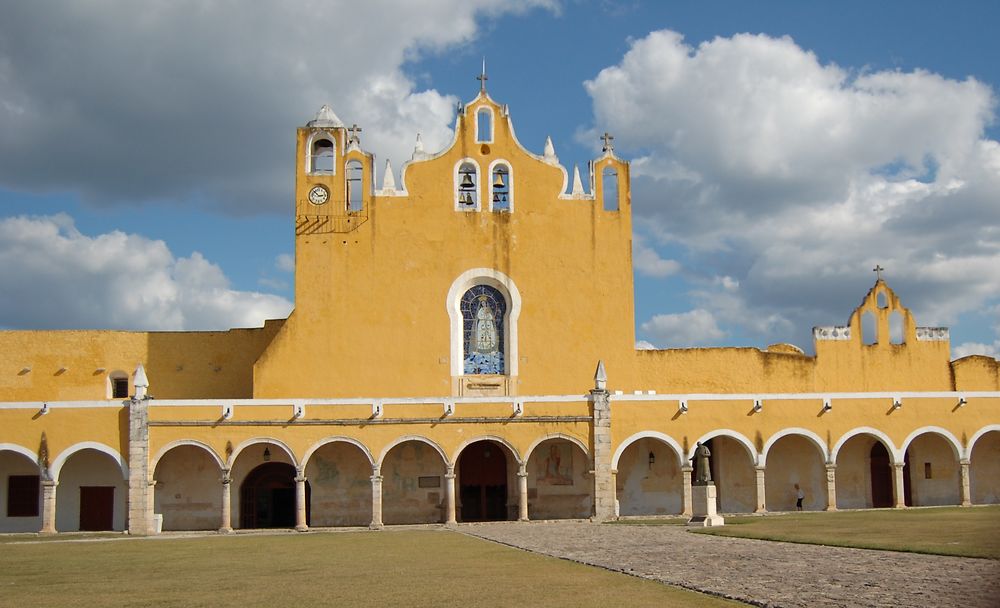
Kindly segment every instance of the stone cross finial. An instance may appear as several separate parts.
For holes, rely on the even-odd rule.
[[[350,134],[350,141],[353,141],[359,143],[358,133],[362,132],[362,128],[355,123],[351,127],[347,129]]]
[[[873,272],[876,272],[877,276],[877,281],[882,281],[881,272],[885,270],[886,269],[877,264],[875,268],[873,268]]]
[[[483,57],[482,66],[482,70],[480,75],[475,78],[480,81],[481,85],[481,92],[485,93],[486,89],[486,80],[488,80],[488,77],[486,73],[485,61],[485,57]]]
[[[605,152],[613,151],[613,144],[610,142],[615,138],[606,132],[600,137],[603,141],[603,146],[602,151]]]

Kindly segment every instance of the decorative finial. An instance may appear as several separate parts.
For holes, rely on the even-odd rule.
[[[333,111],[330,106],[324,104],[317,113],[314,119],[308,122],[306,126],[313,127],[343,127],[343,124]]]
[[[360,141],[358,135],[363,129],[355,123],[351,127],[347,129],[350,134],[349,141],[360,144]]]
[[[546,140],[544,145],[543,154],[545,161],[551,164],[558,164],[558,158],[555,152],[553,143],[551,137],[547,135]]]
[[[391,165],[391,161],[388,159],[386,160],[385,171],[383,176],[382,189],[384,191],[393,191],[396,189],[393,170]]]
[[[877,281],[881,281],[882,280],[881,273],[886,269],[877,264],[875,268],[873,268],[873,272],[876,272],[877,276]]]
[[[572,190],[571,194],[576,196],[585,194],[583,188],[578,165],[574,165],[573,181]]]
[[[611,142],[614,138],[606,131],[601,138],[603,141],[603,146],[602,151],[607,153],[608,152],[613,152],[614,148]]]
[[[426,158],[426,154],[424,150],[421,134],[418,132],[416,137],[416,141],[412,155],[410,160],[420,160]]]
[[[477,78],[481,84],[481,93],[486,93],[486,81],[488,78],[486,72],[486,68],[485,55],[482,61],[482,69],[481,73]]]
[[[143,365],[139,362],[134,374],[135,397],[137,400],[146,398],[146,395],[149,384]]]
[[[599,360],[599,361],[594,378],[596,390],[606,390],[607,386],[607,376],[603,360]]]

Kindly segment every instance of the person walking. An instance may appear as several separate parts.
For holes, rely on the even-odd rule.
[[[803,491],[798,483],[794,484],[794,488],[796,492],[796,511],[802,511],[803,509],[804,492]]]

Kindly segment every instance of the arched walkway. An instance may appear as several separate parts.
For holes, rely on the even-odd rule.
[[[587,473],[590,469],[589,458],[581,447],[567,438],[555,437],[540,442],[530,452],[527,464],[528,481],[529,519],[587,518],[592,514],[592,481]]]
[[[755,511],[757,502],[756,495],[756,476],[754,459],[747,445],[735,438],[727,435],[717,435],[701,441],[706,443],[711,453],[710,462],[712,477],[717,489],[717,499],[718,511],[724,513],[746,513]]]
[[[979,436],[973,445],[970,455],[970,479],[971,501],[975,504],[1000,504],[1000,430],[991,430]]]
[[[163,516],[163,530],[201,530],[220,529],[222,521],[222,489],[221,480],[222,472],[216,457],[200,445],[184,444],[169,448],[156,462],[154,473],[154,512]]]
[[[382,517],[385,524],[439,523],[443,521],[446,464],[441,452],[427,441],[414,438],[405,440],[389,449],[381,459],[382,491]]]
[[[905,460],[907,464],[909,487],[907,494],[907,506],[928,506],[957,505],[961,503],[960,492],[960,470],[954,447],[948,439],[935,432],[925,432],[915,437],[906,445]]]
[[[770,511],[791,511],[796,509],[797,484],[803,493],[803,510],[823,510],[827,505],[826,472],[823,454],[813,440],[802,435],[790,434],[780,438],[771,445],[767,453],[765,477],[765,508]]]
[[[643,437],[633,441],[622,451],[617,464],[616,491],[619,508],[619,514],[625,516],[646,515],[677,514],[683,512],[683,477],[679,464],[680,456],[671,445],[660,439],[652,437]]]
[[[360,447],[346,441],[336,440],[323,444],[308,456],[305,472],[311,491],[310,505],[312,526],[356,526],[367,525],[371,522],[372,506],[372,496],[371,487],[372,463],[369,456]]]
[[[19,532],[38,532],[41,528],[41,491],[39,467],[30,451],[19,446],[10,446],[0,445],[0,533]]]
[[[124,477],[120,462],[107,453],[88,447],[73,452],[63,459],[61,454],[58,464],[58,485],[56,495],[56,529],[60,531],[88,531],[125,530],[127,517],[126,506],[128,490],[127,481]]]
[[[485,439],[471,443],[463,448],[457,460],[456,472],[457,508],[459,521],[500,521],[517,518],[517,483],[516,478],[518,464],[515,456],[508,447],[497,441]]]
[[[293,456],[285,445],[271,438],[255,438],[239,445],[231,457],[231,521],[240,528],[275,527],[290,527],[294,526],[295,502],[295,483],[296,471]],[[285,523],[283,514],[291,511],[293,518],[292,523],[286,526],[279,526],[276,522]],[[286,466],[259,468],[271,464],[281,464]],[[273,514],[276,509],[279,515]],[[246,485],[248,479],[252,482]]]
[[[836,492],[838,509],[893,507],[893,488],[891,447],[885,445],[882,439],[872,434],[863,432],[854,435],[845,440],[836,452]]]

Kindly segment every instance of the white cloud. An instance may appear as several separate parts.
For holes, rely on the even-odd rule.
[[[643,340],[638,340],[635,345],[636,350],[655,350],[657,347],[653,344],[647,341]]]
[[[648,246],[639,235],[633,235],[633,262],[636,270],[642,275],[654,278],[664,278],[675,274],[680,271],[681,266],[676,260],[667,260],[660,257],[656,250]]]
[[[727,335],[718,326],[712,313],[704,309],[696,309],[683,313],[654,315],[650,320],[641,324],[641,330],[668,347],[684,347],[711,344]]]
[[[285,272],[295,272],[295,262],[293,254],[279,254],[275,260],[275,267],[279,270]]]
[[[972,355],[983,355],[1000,359],[1000,339],[990,344],[972,342],[968,342],[952,347],[952,356],[956,359]]]
[[[661,30],[636,41],[622,59],[585,84],[594,104],[594,132],[609,129],[620,151],[637,150],[641,155],[633,164],[633,200],[636,225],[659,242],[686,248],[685,267],[705,274],[731,277],[738,290],[701,280],[691,295],[695,306],[710,312],[723,327],[738,327],[766,342],[789,341],[807,345],[810,326],[843,322],[875,278],[869,271],[877,262],[888,269],[885,276],[922,325],[948,324],[964,312],[986,309],[1000,300],[1000,156],[1000,144],[983,137],[997,101],[989,87],[971,78],[959,82],[923,71],[854,71],[822,62],[788,38],[748,35],[718,38],[691,48],[675,33]]]
[[[195,330],[261,326],[265,319],[286,317],[291,312],[292,304],[280,296],[233,290],[220,268],[196,252],[185,258],[175,258],[164,242],[118,231],[92,236],[81,234],[69,216],[61,214],[47,217],[17,217],[0,220],[0,300],[0,316],[7,327],[62,328],[100,328],[162,330]]]

